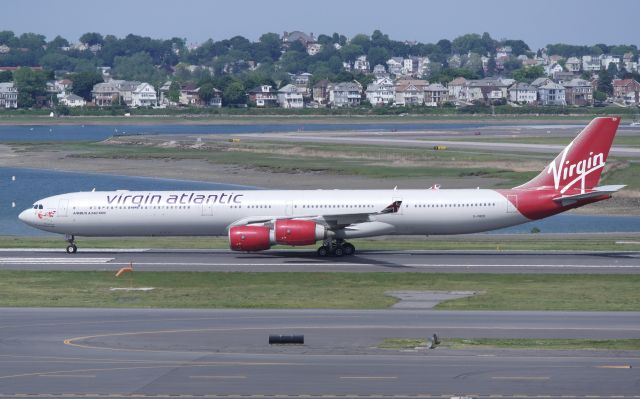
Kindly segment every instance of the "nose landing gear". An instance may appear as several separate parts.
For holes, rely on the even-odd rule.
[[[338,257],[343,256],[350,256],[355,254],[355,248],[352,244],[340,239],[334,239],[330,240],[325,240],[322,246],[318,248],[317,253],[319,257],[334,256]]]
[[[75,244],[75,239],[74,235],[65,234],[65,239],[69,244],[66,248],[66,252],[69,254],[75,254],[77,251],[77,247]]]

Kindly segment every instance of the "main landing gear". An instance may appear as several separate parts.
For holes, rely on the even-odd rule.
[[[318,248],[317,253],[319,257],[334,256],[338,257],[343,256],[350,256],[355,254],[355,248],[352,244],[340,239],[334,239],[332,240],[325,240],[322,246]]]
[[[75,244],[75,239],[74,235],[65,234],[65,239],[69,244],[66,248],[66,252],[69,254],[75,254],[77,251],[77,247]]]

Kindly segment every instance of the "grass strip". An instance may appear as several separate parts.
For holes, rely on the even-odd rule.
[[[140,307],[169,308],[283,308],[294,309],[317,308],[348,309],[380,309],[389,307],[398,301],[384,293],[397,290],[432,290],[475,291],[481,293],[472,297],[443,302],[436,308],[455,310],[555,310],[578,311],[640,311],[640,275],[455,274],[451,273],[326,273],[320,272],[304,273],[178,272],[136,272],[131,276],[115,278],[115,271],[123,265],[104,265],[112,271],[0,271],[0,306],[19,307]],[[110,291],[111,287],[131,287],[155,287],[151,292],[121,291]]]
[[[640,339],[614,339],[604,340],[582,339],[540,339],[520,338],[514,339],[492,338],[476,338],[472,339],[464,338],[443,338],[440,347],[452,349],[522,349],[545,350],[618,350],[633,351],[640,350]],[[386,349],[402,350],[426,347],[426,339],[414,338],[387,338],[377,348]]]
[[[445,236],[439,237],[385,237],[373,239],[359,239],[351,240],[358,250],[460,250],[519,251],[640,251],[640,237],[636,235],[619,235],[613,234],[560,236],[552,234],[521,234],[519,235],[470,235],[458,237]],[[227,237],[129,237],[107,238],[77,237],[78,248],[119,249],[145,248],[154,249],[229,249]],[[0,236],[0,248],[12,249],[29,248],[59,248],[63,250],[66,243],[61,236]],[[295,249],[313,252],[318,246],[303,246]],[[293,247],[275,246],[276,250],[289,249]]]

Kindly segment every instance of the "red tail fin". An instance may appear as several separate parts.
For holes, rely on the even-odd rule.
[[[620,121],[620,117],[600,117],[594,119],[541,173],[528,182],[516,188],[523,189],[532,189],[543,188],[552,189],[564,193],[571,189],[579,189],[582,193],[597,186]]]

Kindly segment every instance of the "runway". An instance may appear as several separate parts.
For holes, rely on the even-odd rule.
[[[240,253],[227,250],[127,250],[119,251],[82,248],[74,255],[65,254],[64,249],[0,250],[0,270],[114,270],[130,263],[139,271],[225,271],[260,272],[404,272],[501,273],[579,273],[640,274],[640,252],[589,252],[465,251],[359,251],[355,256],[335,258],[318,258],[313,250],[272,250],[259,253]]]
[[[217,398],[270,397],[353,397],[376,398],[389,397],[448,398],[461,395],[482,398],[638,398],[640,357],[637,352],[501,350],[459,350],[443,349],[404,351],[378,349],[377,345],[385,338],[421,338],[437,332],[445,343],[448,337],[560,337],[613,338],[637,337],[640,332],[640,313],[592,312],[456,312],[388,310],[364,311],[338,310],[178,310],[120,309],[0,309],[0,397],[213,397]],[[267,342],[268,334],[305,334],[305,345],[271,347]]]

